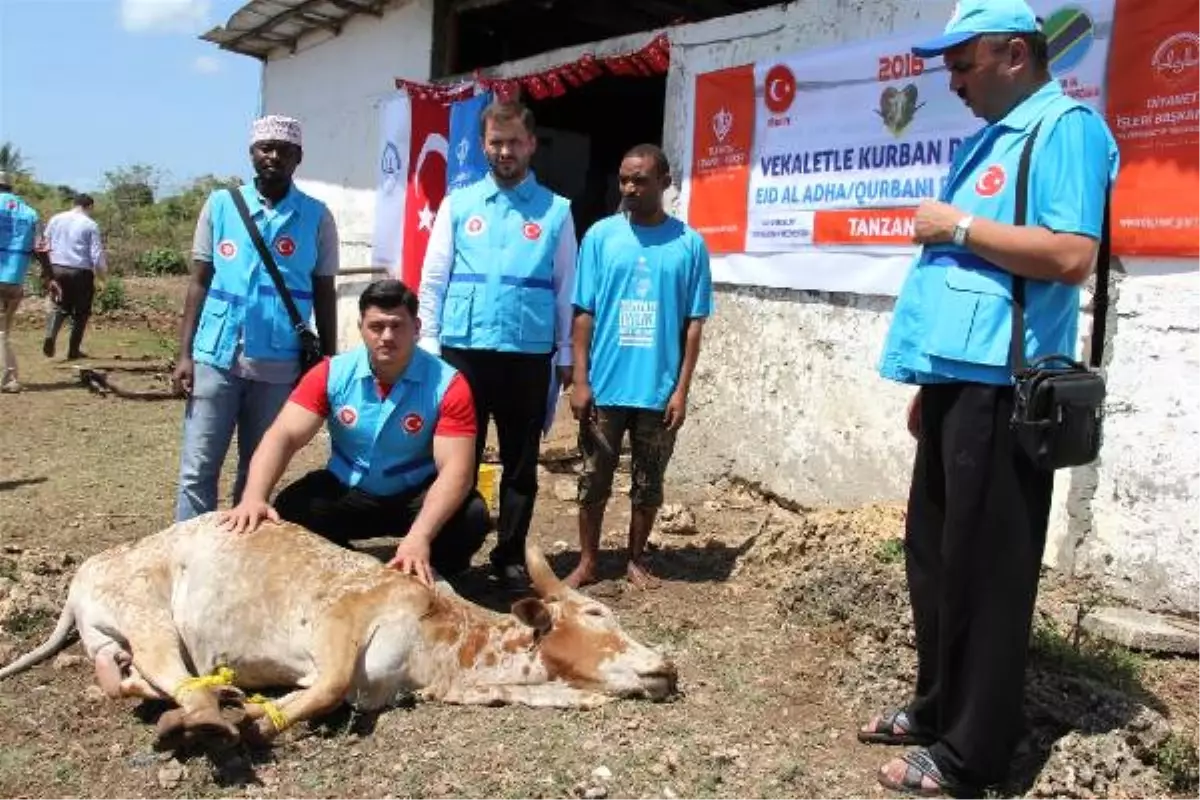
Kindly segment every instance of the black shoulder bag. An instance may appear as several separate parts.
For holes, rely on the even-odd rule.
[[[318,336],[309,329],[306,321],[302,319],[289,290],[259,229],[252,218],[244,198],[239,189],[230,189],[229,193],[254,244],[275,285],[277,291],[283,301],[292,324],[299,338],[300,347],[299,356],[300,372],[301,376],[322,361],[323,355]]]
[[[1037,467],[1048,470],[1091,463],[1098,455],[1101,446],[1106,385],[1099,369],[1102,358],[1108,306],[1108,288],[1110,252],[1109,201],[1107,196],[1097,263],[1097,278],[1094,297],[1090,363],[1086,365],[1063,354],[1047,355],[1025,364],[1024,331],[1025,279],[1014,274],[1012,284],[1012,329],[1010,361],[1015,383],[1014,407],[1010,424],[1019,446]],[[1031,154],[1038,132],[1036,127],[1025,144],[1017,170],[1015,225],[1025,225]]]

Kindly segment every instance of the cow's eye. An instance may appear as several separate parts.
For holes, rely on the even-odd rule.
[[[584,610],[584,614],[594,617],[604,617],[605,615],[604,610],[598,607],[590,607]]]

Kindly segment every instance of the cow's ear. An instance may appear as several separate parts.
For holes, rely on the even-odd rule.
[[[522,622],[532,628],[540,635],[544,635],[550,631],[552,626],[552,618],[549,610],[542,601],[536,598],[523,598],[512,605],[512,614]]]

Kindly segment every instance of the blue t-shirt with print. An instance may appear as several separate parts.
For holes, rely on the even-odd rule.
[[[595,223],[583,238],[578,259],[574,305],[594,317],[588,376],[596,405],[663,410],[675,388],[682,365],[686,322],[694,318],[707,318],[712,313],[713,295],[708,251],[700,234],[672,216],[660,224],[650,227],[634,225],[620,213]]]

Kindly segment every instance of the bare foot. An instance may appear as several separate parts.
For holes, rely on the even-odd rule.
[[[573,589],[577,589],[595,582],[594,567],[589,564],[585,564],[581,562],[564,580],[564,584]]]
[[[642,589],[653,589],[660,585],[660,580],[651,574],[644,560],[638,561],[630,560],[627,566],[627,579],[635,588]]]

